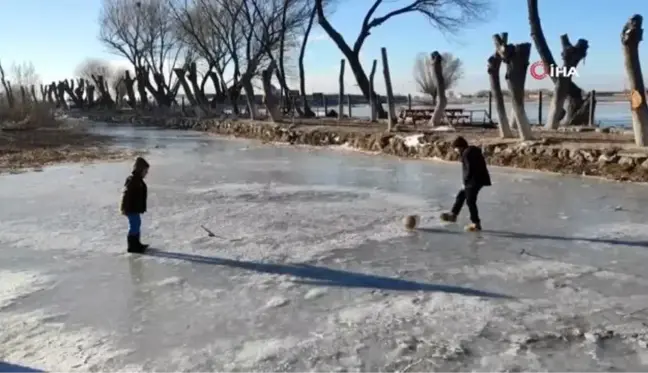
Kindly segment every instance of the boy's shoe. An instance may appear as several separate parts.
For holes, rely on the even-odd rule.
[[[453,214],[450,212],[445,212],[440,215],[440,219],[445,222],[451,222],[453,223],[457,221],[457,216]]]
[[[482,229],[480,224],[476,224],[472,223],[473,224],[470,224],[465,227],[465,231],[470,232],[474,232],[481,231]]]

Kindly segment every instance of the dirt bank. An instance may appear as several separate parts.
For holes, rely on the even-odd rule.
[[[56,163],[67,162],[89,162],[99,160],[120,160],[134,155],[132,152],[111,147],[115,143],[111,137],[88,133],[77,126],[70,124],[63,124],[59,126],[43,128],[6,128],[0,129],[0,173],[12,172],[19,172],[25,169],[39,169],[44,166]]]
[[[317,146],[345,145],[360,150],[410,158],[438,158],[451,161],[457,160],[457,155],[452,150],[450,144],[453,138],[460,133],[473,143],[481,146],[489,164],[568,174],[598,176],[613,180],[648,182],[648,151],[634,147],[631,135],[624,133],[607,133],[581,129],[560,132],[536,131],[536,141],[521,143],[515,140],[503,140],[498,138],[497,130],[473,128],[451,132],[433,132],[419,128],[402,126],[400,132],[388,134],[384,133],[385,126],[359,121],[340,122],[320,119],[280,125],[265,122],[242,120],[199,119],[191,118],[138,116],[133,114],[107,115],[90,115],[91,120],[112,123],[131,123],[136,125],[204,131],[216,134],[256,139],[268,142],[281,142]]]

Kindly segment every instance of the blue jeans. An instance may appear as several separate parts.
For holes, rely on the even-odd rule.
[[[133,236],[140,235],[141,223],[141,215],[136,213],[132,213],[134,214],[127,214],[128,223],[129,227],[128,232],[128,236]]]

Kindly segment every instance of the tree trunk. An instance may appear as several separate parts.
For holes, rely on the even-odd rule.
[[[241,83],[245,92],[248,109],[250,119],[255,121],[258,117],[257,109],[254,94],[254,90],[251,80],[247,79]]]
[[[108,89],[107,89],[105,81],[103,76],[101,75],[96,76],[92,74],[92,78],[95,84],[95,88],[98,89],[100,97],[98,104],[103,107],[111,108],[114,107],[115,103],[112,98]],[[94,95],[94,90],[92,94]],[[94,97],[92,99],[94,102]]]
[[[443,120],[447,104],[446,89],[446,83],[443,76],[442,57],[440,53],[435,50],[431,55],[433,79],[436,87],[438,98],[433,114],[430,120],[430,126],[440,126]]]
[[[148,73],[147,69],[143,67],[139,67],[136,71],[137,88],[140,99],[141,104],[145,107],[149,105],[148,95],[147,92],[147,88],[149,81]]]
[[[303,38],[301,45],[298,63],[299,67],[300,91],[301,99],[305,118],[312,118],[316,116],[310,107],[308,103],[305,86],[305,75],[304,60],[305,56],[306,48],[311,30],[313,25],[316,13],[315,7],[313,7],[309,19]]]
[[[30,91],[31,95],[32,98],[34,103],[36,103],[38,102],[35,90],[35,85],[32,84],[30,87]]]
[[[508,118],[510,119],[509,123],[511,128],[517,130],[518,128],[518,122],[517,118],[515,114],[515,111],[512,104],[509,114]],[[509,93],[512,95],[512,94],[510,91]]]
[[[499,56],[507,65],[507,69],[506,78],[511,95],[513,108],[517,122],[520,139],[524,141],[532,139],[532,134],[530,124],[525,109],[525,84],[528,67],[531,48],[531,43],[522,43],[514,45],[505,43],[500,35],[494,34],[493,38],[497,47],[497,52]]]
[[[370,122],[376,122],[377,118],[377,112],[376,108],[377,108],[376,96],[370,95],[369,101],[370,109]],[[377,67],[377,61],[375,58],[372,63],[372,68],[370,72],[369,83],[370,81],[370,91],[373,92],[374,90],[374,80]]]
[[[64,98],[66,93],[71,98],[73,102],[76,107],[81,108],[83,107],[83,102],[82,97],[77,97],[77,96],[70,85],[69,81],[67,79],[65,80],[60,82],[59,85],[59,90],[63,89],[62,90],[63,93],[62,96]],[[65,106],[67,109],[67,102]]]
[[[396,119],[394,103],[394,98],[389,67],[387,53],[386,48],[382,47],[381,51],[383,66],[383,72],[385,81],[386,89],[387,100],[388,110],[388,117],[387,115],[388,123],[388,131],[392,131],[392,125],[396,125]]]
[[[135,109],[137,103],[134,89],[135,79],[134,79],[130,76],[130,72],[127,70],[125,73],[123,82],[125,86],[126,93],[128,98],[128,105],[133,109]]]
[[[500,137],[505,138],[513,138],[513,134],[508,121],[501,85],[500,76],[500,69],[502,61],[498,54],[496,53],[488,59],[488,72],[490,80],[491,90],[495,103],[498,118]],[[505,44],[507,41],[507,33],[502,33],[502,38]]]
[[[197,67],[195,62],[192,62],[189,66],[187,77],[194,93],[194,97],[197,104],[201,106],[204,106],[208,104],[208,101],[205,96],[198,83]],[[175,75],[178,75],[177,71]]]
[[[387,118],[387,113],[382,106],[375,91],[369,89],[370,86],[369,81],[363,69],[359,59],[359,50],[355,51],[351,49],[342,36],[331,25],[326,18],[324,14],[321,2],[317,1],[315,6],[317,11],[318,19],[320,25],[337,46],[346,58],[358,84],[359,88],[368,101],[372,95],[377,104],[376,108],[379,118]]]
[[[551,102],[546,124],[546,129],[558,129],[561,120],[564,115],[564,105],[569,93],[569,87],[572,82],[571,76],[561,76],[555,79],[554,93]],[[579,39],[575,45],[572,45],[567,34],[562,34],[561,38],[563,65],[567,72],[572,68],[575,68],[582,59],[586,57],[588,46],[588,42],[583,39]]]
[[[27,91],[25,86],[21,85],[20,87],[21,93],[21,101],[23,106],[27,106],[28,102],[29,102],[28,95]]]
[[[185,96],[189,102],[190,106],[194,107],[198,105],[198,103],[185,76],[186,72],[184,68],[174,68],[173,70],[176,75],[185,94]]]
[[[339,83],[338,111],[338,120],[342,120],[344,116],[343,111],[344,113],[344,78],[345,64],[345,60],[341,58],[340,62]]]
[[[556,65],[556,64],[543,32],[538,9],[538,0],[527,0],[529,21],[532,40],[541,59],[545,66]],[[578,125],[588,122],[588,115],[578,113],[588,113],[590,109],[580,109],[584,105],[589,105],[589,101],[583,98],[583,90],[576,85],[572,80],[568,86],[569,101],[566,116],[566,123],[570,125]],[[558,80],[554,77],[550,77],[556,84]]]
[[[279,102],[272,89],[272,83],[271,85],[272,76],[276,67],[274,60],[269,64],[268,68],[262,71],[262,83],[264,91],[264,103],[268,115],[272,121],[272,122],[276,123],[280,122],[282,116],[281,113]]]
[[[645,87],[639,58],[638,45],[642,41],[643,33],[642,25],[643,19],[641,15],[634,14],[624,26],[621,37],[623,47],[626,73],[629,79],[630,87],[632,93],[631,102],[633,125],[636,146],[644,147],[648,145],[648,108],[646,101]]]

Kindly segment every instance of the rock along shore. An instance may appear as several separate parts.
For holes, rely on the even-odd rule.
[[[301,145],[318,146],[347,146],[354,149],[407,158],[436,158],[455,162],[459,157],[451,147],[452,138],[462,132],[452,133],[385,133],[377,130],[369,131],[358,128],[354,131],[348,128],[342,129],[331,126],[296,127],[291,129],[287,126],[258,121],[186,118],[172,117],[151,117],[128,114],[120,115],[94,114],[88,116],[88,120],[111,123],[128,123],[140,126],[150,126],[168,129],[180,129],[202,131],[220,135],[254,139],[269,142],[278,142]],[[484,140],[472,140],[471,143],[481,146],[488,163],[492,165],[544,171],[566,174],[594,176],[619,181],[648,182],[648,152],[637,149],[633,150],[602,141],[597,146],[584,143],[577,146],[569,146],[546,139],[522,143],[492,139]]]

